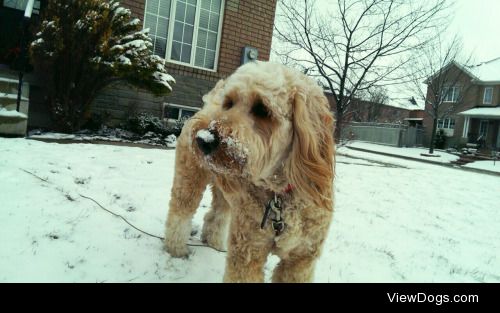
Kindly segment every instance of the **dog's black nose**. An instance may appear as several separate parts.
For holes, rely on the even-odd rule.
[[[216,132],[204,129],[197,132],[196,139],[198,146],[202,152],[206,155],[210,154],[218,148],[220,140]]]

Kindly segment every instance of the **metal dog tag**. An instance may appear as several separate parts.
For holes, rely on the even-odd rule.
[[[271,211],[274,212],[275,216],[276,217],[272,220],[276,220],[280,221],[281,219],[281,200],[279,197],[275,196],[274,198],[269,201],[266,205],[264,215],[261,224],[261,228],[262,230],[265,226],[271,212]]]

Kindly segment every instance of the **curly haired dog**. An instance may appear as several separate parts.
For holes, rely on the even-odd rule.
[[[262,282],[264,278],[263,268],[270,253],[278,255],[281,260],[273,274],[272,282],[308,282],[312,280],[315,262],[320,254],[332,217],[333,208],[334,146],[334,119],[322,90],[315,81],[298,72],[277,64],[262,62],[253,62],[242,66],[226,80],[219,81],[213,89],[203,97],[204,107],[185,124],[177,144],[175,174],[166,226],[165,248],[173,257],[186,257],[189,252],[187,245],[191,230],[191,220],[208,184],[212,184],[213,200],[211,210],[205,215],[201,239],[214,248],[223,249],[227,238],[227,226],[229,226],[228,253],[224,278],[224,282]]]

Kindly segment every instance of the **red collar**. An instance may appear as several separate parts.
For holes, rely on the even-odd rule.
[[[286,193],[287,194],[292,192],[294,188],[295,187],[291,184],[288,184],[286,188],[284,189],[283,193]]]

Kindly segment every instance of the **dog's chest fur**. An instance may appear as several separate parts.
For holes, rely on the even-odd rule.
[[[289,193],[279,194],[283,201],[282,206],[282,216],[286,226],[283,232],[278,237],[272,229],[270,221],[267,222],[265,228],[261,230],[260,225],[264,216],[265,208],[266,204],[274,197],[274,193],[268,190],[251,185],[246,185],[237,193],[226,193],[225,196],[231,207],[231,214],[236,214],[246,219],[254,225],[252,228],[256,235],[263,235],[273,242],[273,247],[271,252],[281,257],[286,257],[293,249],[299,245],[307,249],[308,243],[303,241],[308,239],[311,235],[317,232],[319,237],[324,231],[325,223],[317,221],[329,220],[331,216],[331,212],[311,206],[310,202],[301,200],[293,191]]]

